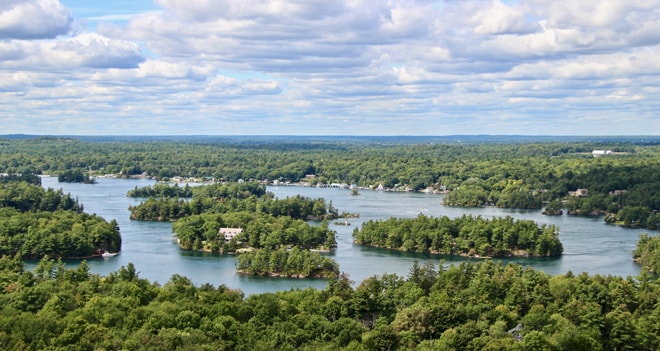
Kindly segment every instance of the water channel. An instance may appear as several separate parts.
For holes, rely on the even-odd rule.
[[[602,219],[567,216],[545,216],[536,211],[489,208],[461,208],[441,206],[442,195],[362,190],[358,196],[352,196],[350,190],[342,189],[280,186],[267,188],[279,198],[301,195],[314,198],[323,197],[341,212],[360,213],[360,218],[350,220],[350,226],[331,224],[331,228],[337,231],[338,248],[331,256],[338,262],[341,271],[348,273],[352,281],[359,282],[371,276],[392,273],[406,276],[412,263],[416,260],[422,263],[431,262],[437,266],[442,258],[446,264],[462,262],[462,258],[404,253],[358,246],[352,243],[352,231],[365,220],[395,217],[414,217],[421,213],[431,216],[447,216],[452,218],[466,214],[488,217],[510,216],[559,226],[564,252],[562,258],[544,259],[503,259],[504,262],[515,262],[554,274],[589,272],[591,274],[637,276],[640,268],[631,260],[631,254],[641,233],[658,234],[653,231],[623,228],[605,224]],[[86,212],[95,213],[108,220],[117,219],[122,237],[122,248],[120,256],[87,260],[93,273],[104,275],[132,262],[141,277],[164,284],[175,274],[186,276],[196,284],[210,283],[216,286],[222,284],[242,291],[247,294],[311,287],[322,289],[327,285],[325,280],[269,278],[248,277],[235,273],[234,257],[180,250],[173,240],[170,222],[143,222],[130,220],[128,206],[137,204],[143,200],[125,197],[129,189],[155,184],[151,179],[98,179],[97,184],[58,183],[56,177],[44,177],[41,184],[45,187],[60,188],[78,198],[83,204]],[[77,261],[68,261],[68,265],[76,265]]]

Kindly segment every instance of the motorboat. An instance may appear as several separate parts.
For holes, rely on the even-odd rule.
[[[113,257],[119,254],[117,253],[119,252],[112,252],[104,251],[102,255],[103,258],[108,258]]]

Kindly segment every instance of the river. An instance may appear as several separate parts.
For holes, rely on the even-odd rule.
[[[441,206],[442,195],[361,190],[360,195],[354,196],[345,189],[280,186],[267,188],[279,198],[301,195],[314,198],[323,197],[341,212],[360,213],[360,218],[350,220],[350,226],[330,224],[337,233],[338,249],[331,255],[354,282],[359,282],[371,276],[392,273],[406,276],[412,263],[416,260],[422,263],[431,262],[437,266],[442,258],[448,264],[462,262],[462,258],[404,253],[358,246],[352,243],[352,231],[365,220],[395,217],[416,217],[420,212],[426,215],[455,217],[468,214],[490,217],[510,216],[559,226],[564,253],[561,258],[526,259],[520,258],[501,260],[505,262],[515,262],[554,274],[589,272],[591,274],[635,276],[641,271],[631,258],[631,254],[641,233],[658,234],[647,230],[621,228],[605,224],[602,219],[567,216],[545,216],[536,211],[489,208],[462,208]],[[91,259],[87,261],[93,273],[104,275],[132,262],[141,277],[164,284],[175,274],[186,276],[198,285],[208,283],[242,290],[247,295],[257,293],[311,287],[322,289],[326,286],[326,280],[290,279],[249,277],[235,273],[234,257],[199,253],[180,250],[173,240],[170,222],[143,222],[130,220],[128,206],[137,204],[143,200],[125,197],[129,189],[155,184],[151,179],[98,179],[96,184],[58,183],[56,177],[44,177],[41,184],[45,187],[60,188],[78,198],[88,213],[94,213],[108,220],[115,219],[119,225],[122,238],[122,249],[120,255],[110,258]],[[78,261],[67,261],[67,265],[76,265]],[[34,266],[33,261],[26,266]]]

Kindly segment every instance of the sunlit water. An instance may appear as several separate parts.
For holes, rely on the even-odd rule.
[[[429,194],[382,192],[363,190],[355,197],[347,189],[315,188],[281,186],[267,188],[279,198],[301,195],[314,198],[323,197],[341,212],[359,213],[360,218],[349,220],[350,226],[330,224],[337,233],[338,249],[331,255],[352,280],[359,282],[370,276],[391,273],[406,276],[412,263],[416,260],[422,263],[429,261],[436,265],[443,259],[448,264],[460,262],[465,259],[446,256],[412,254],[358,246],[352,243],[352,231],[365,220],[395,217],[414,217],[421,213],[431,216],[447,216],[451,218],[467,214],[489,217],[512,216],[519,219],[530,219],[540,223],[554,224],[560,226],[560,237],[565,251],[561,258],[547,259],[507,259],[502,261],[528,265],[552,274],[588,272],[592,274],[636,276],[640,268],[631,260],[631,254],[641,233],[657,234],[646,230],[628,229],[604,224],[603,219],[566,216],[542,216],[539,211],[527,211],[492,208],[462,208],[441,206],[442,196]],[[46,177],[41,180],[44,187],[60,188],[78,198],[83,204],[86,212],[95,213],[108,220],[117,219],[122,237],[122,254],[112,258],[90,259],[88,263],[94,273],[106,274],[132,262],[141,277],[164,284],[175,274],[186,276],[196,284],[210,283],[216,286],[221,284],[242,290],[247,294],[309,287],[325,288],[326,280],[318,280],[246,277],[235,272],[234,257],[199,253],[180,250],[173,240],[170,223],[133,221],[129,219],[128,205],[137,205],[142,199],[126,198],[127,190],[153,184],[152,180],[99,179],[96,184],[58,183],[55,177]],[[74,266],[77,261],[69,261]]]

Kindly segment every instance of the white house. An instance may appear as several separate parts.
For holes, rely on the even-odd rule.
[[[225,242],[228,242],[235,237],[241,233],[242,233],[242,228],[220,228],[218,234],[224,238]]]
[[[592,153],[593,156],[595,157],[607,155],[609,155],[613,152],[610,150],[593,150]]]

